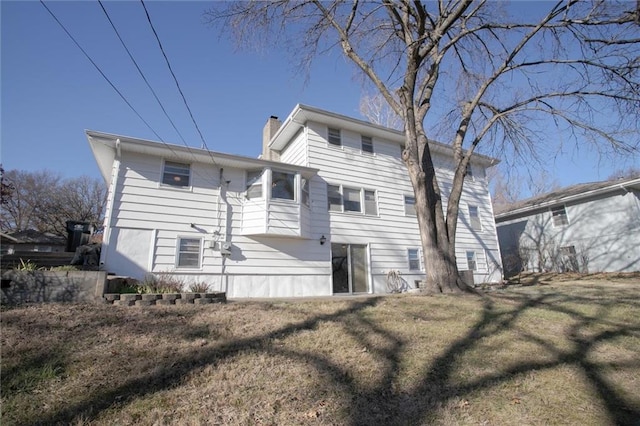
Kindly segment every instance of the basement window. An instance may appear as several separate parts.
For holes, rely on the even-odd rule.
[[[201,239],[185,238],[178,238],[177,268],[200,268]]]
[[[413,271],[425,271],[424,266],[422,254],[422,250],[415,248],[409,248],[408,251],[408,257],[409,269]]]

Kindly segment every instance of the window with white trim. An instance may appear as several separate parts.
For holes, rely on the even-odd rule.
[[[271,198],[276,199],[295,200],[295,173],[284,172],[280,171],[272,171],[272,177]]]
[[[246,199],[262,198],[262,183],[263,169],[258,171],[247,171],[246,190]]]
[[[302,203],[307,206],[311,205],[310,204],[309,181],[308,179],[303,177],[302,179],[301,177],[301,193]]]
[[[365,152],[373,154],[374,152],[373,142],[371,137],[362,135],[364,136],[361,136],[361,148],[362,152]]]
[[[404,202],[405,214],[408,216],[415,216],[417,215],[415,207],[415,197],[405,195],[404,198]]]
[[[470,221],[470,225],[471,229],[477,231],[481,231],[482,229],[481,221],[480,219],[478,206],[469,205],[468,208],[469,215]]]
[[[408,254],[408,258],[409,270],[416,271],[425,271],[423,259],[422,250],[414,248],[409,248],[407,252]]]
[[[360,190],[351,188],[343,187],[343,205],[344,211],[357,212],[362,212],[361,201],[361,197]]]
[[[364,190],[364,205],[365,211],[363,212],[367,215],[377,216],[378,212],[376,196],[376,192],[371,190]]]
[[[374,216],[378,214],[377,201],[375,191],[358,188],[347,187],[340,185],[327,185],[328,209],[329,211],[362,213]]]
[[[328,199],[328,211],[342,211],[342,195],[340,190],[340,186],[332,185],[327,185]]]
[[[332,145],[338,146],[342,146],[341,139],[341,131],[338,129],[332,128],[328,128],[328,143]]]
[[[200,268],[201,248],[202,240],[198,238],[178,238],[177,257],[176,266],[179,268]]]
[[[180,187],[188,187],[190,184],[190,165],[188,164],[169,161],[165,161],[163,171],[162,183],[168,185]]]
[[[466,172],[465,177],[470,180],[473,181],[474,179],[473,169],[470,163],[468,163],[466,167]]]
[[[569,222],[565,206],[563,205],[561,206],[553,207],[550,209],[551,211],[554,226],[561,226],[568,225]]]
[[[474,251],[466,251],[466,255],[467,263],[468,270],[477,271],[476,252]]]

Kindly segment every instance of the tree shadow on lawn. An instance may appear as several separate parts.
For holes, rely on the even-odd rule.
[[[208,366],[214,366],[247,350],[260,351],[270,355],[280,356],[312,366],[332,388],[349,398],[348,424],[428,424],[437,420],[439,411],[445,404],[527,373],[548,370],[563,366],[576,366],[593,388],[606,409],[611,424],[636,424],[640,418],[640,411],[616,389],[605,376],[606,370],[613,367],[640,368],[640,362],[633,362],[622,365],[611,362],[595,362],[592,355],[596,346],[623,336],[638,336],[640,328],[606,320],[607,313],[616,302],[615,298],[599,301],[596,315],[590,316],[563,305],[581,300],[579,296],[556,294],[530,294],[507,293],[483,298],[481,315],[462,337],[454,341],[428,365],[424,365],[420,379],[413,388],[399,390],[395,380],[402,374],[402,358],[408,342],[396,333],[382,327],[362,314],[364,309],[376,306],[381,299],[375,298],[352,302],[349,307],[332,314],[319,315],[256,337],[236,340],[210,349],[203,348],[177,359],[168,360],[142,377],[129,380],[121,386],[104,390],[60,411],[34,419],[33,423],[66,423],[78,418],[90,421],[117,402],[126,404],[137,398],[179,386],[185,375]],[[282,339],[307,330],[314,330],[322,322],[340,323],[344,331],[383,362],[378,374],[380,378],[370,389],[359,386],[349,369],[316,352],[293,350],[272,343],[274,339]],[[516,328],[524,340],[539,346],[552,356],[540,361],[524,362],[506,366],[499,371],[463,382],[455,377],[458,362],[464,355],[477,348],[481,340]],[[564,337],[571,344],[569,349],[562,349],[550,341],[518,328],[516,321],[531,308],[542,309],[570,316],[573,322]],[[494,300],[507,303],[513,309],[496,308]],[[424,322],[423,327],[438,327],[438,322]],[[596,324],[601,331],[586,332]],[[596,303],[590,297],[589,303]]]

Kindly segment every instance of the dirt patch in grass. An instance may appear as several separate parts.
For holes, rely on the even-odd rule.
[[[403,295],[364,299],[295,302],[243,302],[224,305],[132,307],[77,305],[43,305],[2,310],[2,424],[70,423],[75,424],[390,424],[581,424],[585,425],[634,424],[640,417],[640,280],[550,280],[546,277],[534,285],[516,285],[480,296],[436,296]]]

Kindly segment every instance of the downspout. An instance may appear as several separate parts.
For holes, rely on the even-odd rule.
[[[227,199],[227,194],[226,194],[230,181],[224,180],[223,173],[223,168],[220,168],[220,173],[219,180],[220,184],[219,195],[219,199],[224,203],[225,209],[225,219],[224,242],[230,242],[230,235],[231,207]],[[221,254],[221,289],[226,295],[228,288],[228,277],[226,273],[226,262],[228,255],[222,254],[221,246],[219,246]],[[220,221],[218,221],[218,239],[220,235]],[[218,207],[220,208],[220,203],[218,203]]]
[[[115,156],[112,167],[110,187],[110,194],[111,196],[107,207],[107,211],[105,217],[103,236],[103,243],[101,243],[107,247],[107,250],[101,249],[100,270],[107,262],[108,254],[110,247],[110,239],[113,222],[114,224],[113,214],[115,202],[118,179],[121,161],[121,143],[119,137],[115,143]]]

